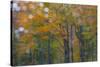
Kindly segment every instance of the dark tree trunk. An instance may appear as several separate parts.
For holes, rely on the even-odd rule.
[[[64,61],[65,63],[69,63],[70,62],[70,58],[69,47],[69,40],[68,42],[69,37],[68,26],[68,24],[66,29],[67,33],[67,38],[64,37],[63,41],[64,45]]]
[[[30,55],[29,53],[31,64],[34,64],[34,57],[31,47],[30,50]]]
[[[74,32],[74,27],[75,26],[71,25],[69,27],[69,42],[70,54],[70,62],[73,62],[73,44]]]
[[[49,32],[49,34],[48,45],[48,64],[51,64],[51,46],[50,48],[51,40],[51,36]]]
[[[44,63],[43,50],[42,45],[40,40],[38,40],[38,51],[39,55],[38,53],[39,59],[39,64],[43,64]]]
[[[83,31],[83,27],[84,26],[80,25],[79,35],[77,36],[79,36],[80,44],[80,52],[81,62],[84,62],[84,42],[82,33]]]
[[[64,57],[65,55],[64,62],[66,63],[70,62],[69,52],[69,48],[68,41],[69,40],[63,39],[64,43],[64,55],[65,53]]]

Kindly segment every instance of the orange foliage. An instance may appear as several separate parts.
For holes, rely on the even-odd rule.
[[[42,26],[44,27],[39,27],[37,28],[37,32],[42,32],[40,33],[48,32],[49,31],[49,27],[47,26]]]
[[[22,34],[20,37],[20,41],[25,42],[30,42],[32,39],[32,35],[30,34]]]
[[[25,54],[25,51],[27,48],[25,44],[20,44],[18,45],[17,46],[17,50],[16,51],[19,56]]]
[[[49,38],[48,37],[48,36],[45,35],[40,38],[44,40]]]
[[[16,24],[17,27],[22,26],[26,29],[29,29],[32,23],[29,21],[28,16],[28,15],[22,12],[20,12],[17,16],[18,20]]]
[[[34,46],[34,41],[31,41],[27,46],[27,48],[33,48]]]
[[[36,5],[30,2],[31,3],[27,3],[29,4],[27,5],[29,10],[35,9],[35,7]]]
[[[44,15],[40,12],[38,12],[35,16],[34,18],[33,16],[33,20],[39,21],[37,20],[42,21],[45,19]]]

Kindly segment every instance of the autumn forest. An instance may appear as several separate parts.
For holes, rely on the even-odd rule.
[[[11,49],[12,49],[11,54],[12,58],[11,59],[11,65],[15,66],[26,65],[34,65],[49,64],[68,63],[79,62],[83,62],[96,61],[97,59],[97,6],[89,5],[70,4],[58,3],[37,2],[35,2],[27,1],[29,2],[23,1],[15,1],[11,2],[11,21],[12,35],[11,42],[12,40]]]

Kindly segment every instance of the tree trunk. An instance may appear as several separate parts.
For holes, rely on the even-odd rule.
[[[69,43],[68,39],[69,35],[68,32],[69,34],[68,29],[68,24],[66,29],[67,31],[67,38],[65,38],[63,39],[64,45],[64,61],[65,63],[69,63],[70,62],[70,58],[69,49]]]
[[[81,62],[84,62],[84,44],[82,32],[83,32],[83,27],[84,26],[80,25],[79,37],[80,43],[80,52]]]
[[[69,50],[70,58],[70,62],[73,62],[73,41],[74,33],[74,29],[73,25],[70,25],[68,31],[69,29],[69,48],[70,52]]]
[[[64,52],[65,56],[64,54],[65,59],[64,57],[64,62],[66,63],[70,62],[69,57],[69,49],[68,40],[64,39],[63,38],[64,44]]]
[[[51,40],[51,35],[49,33],[48,45],[48,64],[51,64],[51,50],[50,43],[51,45],[50,41],[51,42],[50,38]]]
[[[43,54],[43,50],[42,45],[40,40],[38,40],[38,44],[39,42],[38,47],[39,51],[38,49],[39,55],[38,53],[39,59],[39,64],[43,64],[44,62]]]

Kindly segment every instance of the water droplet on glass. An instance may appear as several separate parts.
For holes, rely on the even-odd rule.
[[[29,16],[29,19],[32,19],[33,17],[33,15],[31,13]]]
[[[13,10],[16,11],[20,11],[20,8],[17,3],[13,3]]]
[[[18,31],[19,30],[21,32],[25,31],[24,30],[24,28],[23,27],[19,27]]]
[[[13,8],[19,7],[18,6],[18,4],[17,3],[13,3]]]
[[[44,6],[44,3],[39,3],[39,6],[42,7]]]
[[[50,10],[47,8],[48,7],[44,8],[44,12],[48,12]]]
[[[16,11],[20,11],[20,7],[18,7],[17,6]]]

